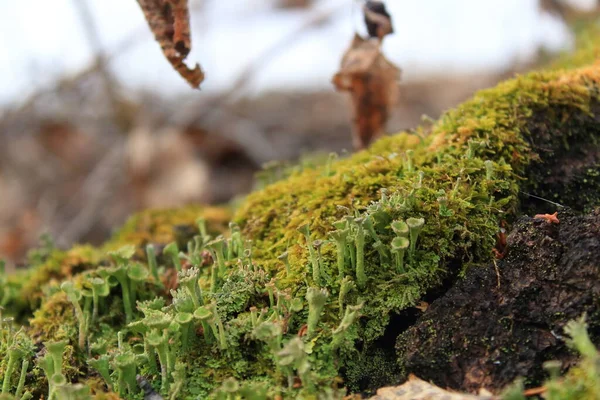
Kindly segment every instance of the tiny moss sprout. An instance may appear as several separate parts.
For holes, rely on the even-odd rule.
[[[159,358],[161,374],[161,392],[168,393],[169,385],[168,355],[168,335],[166,329],[161,330],[153,329],[148,333],[147,338],[148,342],[152,347],[156,349]]]
[[[203,263],[204,259],[203,254],[203,249],[204,247],[201,236],[196,236],[187,242],[187,254],[183,252],[179,252],[179,258],[187,260],[192,266],[196,267],[200,267]]]
[[[57,342],[49,342],[45,343],[47,354],[42,358],[38,358],[38,364],[44,372],[48,381],[48,399],[53,399],[55,395],[55,391],[57,387],[66,383],[66,379],[62,373],[62,363],[64,351],[67,345],[67,341],[59,341]]]
[[[485,142],[473,140],[469,140],[468,142],[467,159],[471,159],[475,158],[476,155],[479,150],[485,147]]]
[[[283,348],[277,353],[278,365],[288,370],[288,386],[290,389],[293,385],[293,375],[291,374],[291,370],[296,370],[304,385],[309,386],[311,380],[307,377],[311,367],[308,356],[305,349],[305,345],[301,338],[296,337],[287,342]]]
[[[14,372],[15,372],[16,366],[20,359],[24,357],[26,353],[24,349],[17,345],[14,345],[8,348],[8,361],[4,376],[2,387],[2,394],[8,393],[10,386],[10,382]]]
[[[107,386],[111,390],[113,390],[112,380],[110,374],[110,363],[109,365],[110,358],[107,354],[103,354],[96,358],[91,358],[87,360],[88,365],[96,370],[104,380]]]
[[[265,288],[268,294],[269,300],[269,304],[270,308],[274,308],[275,306],[274,292],[276,287],[275,285],[275,281],[273,278],[272,280],[268,282],[265,286]]]
[[[458,195],[461,188],[462,180],[461,176],[456,179],[456,181],[451,192],[450,198],[455,199],[456,199]],[[445,192],[441,191],[441,194],[444,195],[444,193]]]
[[[347,295],[353,290],[356,289],[356,286],[349,276],[347,276],[342,279],[340,286],[340,290],[338,295],[338,299],[339,315],[341,319],[344,312],[344,307]]]
[[[414,171],[414,150],[410,149],[406,151],[406,157],[405,168],[408,173],[409,171],[409,173]]]
[[[138,392],[136,377],[136,359],[134,354],[129,350],[115,356],[114,361],[118,376],[118,383],[119,393],[121,397],[124,397],[126,392],[130,396],[132,396]]]
[[[146,281],[150,275],[149,271],[146,267],[139,263],[134,263],[129,265],[127,269],[127,277],[129,278],[130,300],[133,305],[136,301],[137,293],[137,289],[139,285]]]
[[[315,283],[320,284],[322,280],[322,273],[323,269],[321,253],[321,249],[324,242],[323,240],[317,239],[312,242],[312,246],[313,246],[316,252],[317,256],[317,263],[318,267],[316,271],[313,268],[313,280],[315,280]]]
[[[339,279],[342,279],[344,275],[345,264],[346,246],[346,241],[348,237],[349,233],[349,229],[342,229],[329,232],[329,236],[334,240],[336,244],[337,254],[337,259],[338,275]]]
[[[253,306],[251,306],[249,310],[251,314],[251,324],[253,329],[257,327],[258,323],[258,311],[257,307]]]
[[[172,373],[173,383],[170,395],[169,400],[177,400],[180,398],[180,394],[183,388],[185,383],[186,373],[186,364],[182,362],[177,362]],[[147,400],[152,400],[150,399],[144,399]]]
[[[401,273],[405,273],[404,264],[404,258],[406,250],[409,248],[409,239],[405,237],[400,236],[393,238],[391,245],[392,253],[394,254],[395,266],[397,272]]]
[[[304,224],[297,229],[297,231],[303,234],[306,240],[306,245],[308,249],[310,257],[312,268],[312,274],[313,280],[315,284],[320,285],[320,269],[318,257],[310,237],[310,229],[308,224]]]
[[[219,340],[219,346],[221,350],[227,350],[227,344],[224,326],[221,318],[218,312],[217,308],[217,304],[214,302],[208,306],[213,315],[211,328],[216,325],[217,329],[216,335]],[[215,329],[216,328],[212,328],[214,333]]]
[[[206,218],[201,217],[196,220],[196,222],[200,235],[204,243],[208,242],[210,239],[210,237],[208,233],[207,224]]]
[[[286,271],[286,275],[289,276],[290,276],[290,270],[289,255],[287,251],[285,251],[285,252],[278,256],[278,260],[282,261],[284,263]]]
[[[220,388],[221,392],[225,393],[226,397],[227,400],[232,400],[236,399],[236,398],[235,394],[239,392],[240,387],[239,383],[235,378],[231,377],[230,377],[226,379],[225,379],[222,384]]]
[[[281,347],[282,332],[280,324],[275,322],[264,321],[257,326],[254,330],[253,333],[256,338],[266,343],[274,356],[277,354]]]
[[[193,319],[193,314],[186,312],[180,312],[176,314],[174,321],[181,325],[182,337],[182,350],[187,351],[189,339],[191,327],[191,323]]]
[[[412,258],[415,253],[417,241],[420,233],[424,226],[425,220],[422,218],[409,218],[405,221],[409,228],[410,240],[410,252]]]
[[[333,351],[339,348],[343,341],[347,331],[352,325],[360,316],[360,311],[363,307],[363,303],[356,306],[347,306],[344,316],[341,321],[337,328],[332,332],[332,336],[331,347]]]
[[[329,153],[329,154],[323,174],[323,176],[328,177],[333,175],[334,173],[332,169],[333,164],[338,158],[338,154],[334,152]]]
[[[15,398],[20,399],[22,399],[23,389],[24,391],[24,385],[29,365],[29,360],[24,358],[21,364],[21,370],[15,394]],[[26,392],[26,395],[31,396],[30,392]]]
[[[380,241],[376,241],[378,242],[373,243],[373,248],[378,252],[379,256],[380,264],[381,266],[388,265],[389,265],[389,261],[388,246],[387,246]]]
[[[366,231],[370,236],[374,242],[381,242],[381,241],[378,235],[375,230],[374,224],[373,223],[373,219],[371,215],[367,214],[363,219],[363,223],[362,224]]]
[[[173,265],[176,269],[177,271],[181,271],[182,269],[181,261],[179,255],[179,250],[178,246],[176,242],[171,242],[165,246],[163,250],[163,254],[170,257],[172,261]]]
[[[396,221],[392,222],[391,227],[394,232],[397,236],[404,237],[408,237],[409,235],[409,227],[405,221],[397,220],[399,221]]]
[[[199,283],[200,270],[196,267],[193,267],[178,273],[178,279],[181,286],[184,287],[191,299],[194,305],[194,308],[198,308],[200,306],[204,304],[202,293]]]
[[[87,281],[87,283],[91,288],[93,299],[92,324],[98,319],[99,298],[108,296],[110,293],[110,289],[108,283],[103,279],[99,277],[90,277]]]
[[[218,266],[218,277],[223,278],[226,273],[226,268],[224,251],[225,249],[225,239],[222,237],[218,237],[218,238],[207,243],[207,247],[209,248],[214,259]]]
[[[490,160],[486,160],[484,163],[486,171],[486,179],[489,181],[494,179],[495,175],[495,171],[494,162]]]
[[[358,287],[362,289],[366,286],[367,281],[367,277],[365,271],[365,257],[364,253],[365,243],[365,234],[362,223],[363,222],[363,218],[355,218],[354,221],[355,243],[356,251],[356,279]]]
[[[67,297],[74,307],[77,320],[79,324],[78,329],[79,332],[78,345],[80,349],[84,349],[86,341],[87,335],[87,321],[79,302],[82,296],[81,290],[76,289],[71,281],[66,281],[61,285],[61,289],[66,293]]]
[[[308,319],[307,324],[308,328],[307,333],[308,337],[314,336],[316,329],[324,307],[329,296],[329,292],[325,289],[320,289],[312,287],[308,287],[306,297],[309,307]]]
[[[230,247],[232,256],[241,257],[244,249],[244,244],[241,233],[239,225],[233,222],[229,222],[229,226],[231,234],[230,241],[230,245],[228,251]],[[229,258],[232,259],[231,255]]]
[[[439,207],[439,215],[443,217],[451,217],[454,215],[454,211],[448,208],[448,198],[444,195],[439,197],[438,196],[437,200]]]
[[[210,332],[208,329],[209,325],[211,328],[215,338],[218,337],[218,332],[216,326],[212,323],[214,315],[210,309],[205,306],[201,306],[195,310],[193,314],[194,318],[199,320],[202,324],[204,329],[203,330],[205,339],[207,343],[210,343]]]
[[[116,264],[115,266],[105,268],[104,271],[118,282],[121,287],[124,308],[127,324],[133,320],[133,303],[131,297],[131,293],[130,284],[128,276],[128,264],[130,259],[125,256],[129,255],[130,258],[133,254],[133,249],[131,252],[127,251],[128,247],[117,252],[110,253]]]
[[[146,252],[148,264],[151,273],[153,277],[156,284],[159,285],[161,284],[158,271],[158,264],[157,262],[155,246],[151,243],[146,246]]]

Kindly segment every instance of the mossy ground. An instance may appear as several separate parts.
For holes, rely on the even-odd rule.
[[[519,192],[548,177],[536,175],[534,165],[542,165],[582,142],[596,147],[600,132],[595,121],[600,90],[600,66],[587,64],[593,47],[572,64],[581,68],[537,72],[521,76],[479,93],[470,100],[446,114],[433,125],[381,139],[370,148],[348,158],[298,172],[248,196],[231,217],[227,210],[202,208],[143,213],[135,217],[102,248],[78,247],[65,252],[49,247],[35,256],[30,270],[7,277],[0,303],[26,327],[16,336],[0,336],[0,355],[4,360],[11,349],[23,349],[21,358],[32,360],[23,386],[36,395],[48,390],[40,348],[63,338],[69,344],[65,353],[68,368],[54,372],[58,379],[88,384],[97,396],[112,389],[128,399],[142,397],[126,385],[127,360],[135,360],[133,371],[147,377],[154,389],[174,398],[276,398],[339,398],[349,388],[354,392],[373,389],[372,385],[393,379],[394,373],[380,381],[365,378],[393,360],[393,345],[387,349],[390,322],[417,306],[421,300],[467,269],[490,261],[501,221],[512,219],[519,211]],[[424,227],[399,266],[391,243],[398,234],[391,226],[394,221],[418,221],[423,218]],[[98,279],[110,285],[109,295],[100,299],[97,319],[91,323],[90,284]],[[338,267],[338,249],[330,234],[341,229],[350,235],[342,248],[345,262]],[[156,281],[143,247],[156,245],[159,277]],[[173,240],[184,253],[171,257],[163,246]],[[111,376],[103,381],[100,369],[87,362],[98,363],[104,359]],[[127,296],[136,296],[141,303],[127,316]],[[17,372],[9,377],[8,389],[17,388]],[[208,233],[197,228],[195,220],[204,217]],[[58,382],[53,390],[76,390],[70,385]],[[340,300],[340,285],[350,290]],[[598,197],[590,196],[588,207],[596,204]],[[2,362],[0,372],[7,372],[8,361]],[[287,251],[288,265],[278,256]],[[235,223],[230,230],[224,229],[231,218]],[[177,263],[184,264],[178,275],[174,270]],[[61,285],[65,281],[74,282],[74,288]],[[222,232],[224,239],[209,241]],[[308,226],[310,235],[299,233]],[[133,244],[131,251],[118,249]]]

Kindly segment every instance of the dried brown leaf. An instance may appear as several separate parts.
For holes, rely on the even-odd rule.
[[[444,390],[440,388],[411,375],[408,381],[401,386],[393,387],[388,387],[377,390],[377,395],[368,400],[493,400],[498,398],[489,394],[482,394],[478,396],[474,395],[458,393]]]
[[[150,28],[161,47],[164,55],[174,68],[193,88],[198,88],[204,79],[204,73],[199,64],[196,64],[192,70],[183,62],[191,50],[190,28],[188,0],[137,0],[142,10]]]
[[[335,75],[332,80],[337,90],[350,92],[354,116],[353,137],[354,148],[361,149],[367,147],[372,140],[382,135],[392,106],[397,102],[399,92],[397,83],[400,76],[401,70],[383,56],[380,49],[380,41],[376,39],[364,39],[356,34],[350,47],[343,56],[340,69]]]
[[[384,3],[378,0],[367,0],[363,6],[363,12],[365,24],[370,37],[377,38],[381,40],[387,35],[394,32],[391,15],[388,12]]]

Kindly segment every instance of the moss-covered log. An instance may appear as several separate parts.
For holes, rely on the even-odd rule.
[[[171,213],[147,213],[137,216],[103,248],[79,247],[68,252],[46,249],[33,255],[34,269],[11,277],[3,277],[0,305],[28,324],[15,336],[11,321],[0,326],[0,358],[10,353],[32,362],[26,368],[24,387],[36,395],[80,390],[73,383],[87,383],[95,394],[110,392],[132,399],[138,395],[132,385],[131,369],[147,378],[141,385],[175,398],[227,398],[238,395],[253,398],[339,398],[346,390],[358,392],[394,381],[400,372],[394,349],[396,336],[413,324],[421,302],[433,299],[463,272],[489,263],[502,221],[511,221],[518,215],[523,192],[584,208],[599,204],[597,178],[591,171],[597,163],[599,128],[600,67],[590,65],[575,69],[530,73],[481,92],[431,125],[380,140],[369,149],[348,158],[294,174],[251,195],[239,206],[227,231],[228,212],[214,209],[187,209]],[[59,348],[57,339],[68,342],[63,357],[43,358],[41,349]],[[16,372],[5,383],[10,392],[19,385]],[[565,178],[553,177],[566,163],[570,166]],[[7,373],[8,362],[0,363],[0,372]],[[153,244],[155,252],[147,252],[146,245]]]
[[[310,227],[312,241],[328,238],[328,233],[335,230],[335,222],[350,214],[359,217],[373,216],[378,237],[367,237],[365,264],[367,286],[353,296],[366,299],[358,339],[364,347],[378,346],[387,329],[397,332],[403,327],[388,326],[391,317],[414,305],[468,267],[487,263],[491,258],[502,220],[512,220],[519,210],[519,197],[525,192],[579,208],[593,207],[600,201],[596,164],[599,151],[600,126],[597,119],[600,67],[593,66],[575,70],[533,73],[506,82],[493,89],[482,91],[471,100],[444,115],[428,132],[422,129],[381,140],[369,150],[332,165],[327,176],[323,168],[305,172],[251,195],[235,216],[246,235],[255,239],[257,259],[272,272],[279,274],[281,285],[297,288],[303,286],[310,268],[310,254],[297,228],[305,224]],[[387,245],[394,238],[389,222],[414,217],[425,218],[425,226],[406,274],[397,273],[381,256],[375,246],[378,239]],[[337,292],[335,245],[331,243],[322,247],[322,270],[327,277],[326,286]],[[276,260],[278,254],[288,251],[292,273],[288,276]],[[359,361],[360,373],[350,369],[347,376],[377,375],[376,370],[366,370],[365,361]],[[371,358],[380,351],[367,352],[364,359]],[[555,175],[566,169],[574,173],[563,176]],[[356,275],[348,264],[344,273]],[[308,274],[308,285],[318,284]],[[353,389],[363,389],[355,379]]]

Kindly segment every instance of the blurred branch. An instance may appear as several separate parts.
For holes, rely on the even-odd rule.
[[[93,227],[96,221],[102,217],[104,208],[111,204],[110,199],[118,189],[118,181],[123,179],[125,145],[119,144],[112,147],[96,165],[86,178],[78,192],[74,194],[71,201],[64,207],[67,211],[71,209],[79,209],[77,215],[65,224],[51,224],[59,227],[53,235],[59,245],[68,246],[89,232]],[[84,204],[78,208],[77,204]],[[59,215],[65,215],[62,211]]]
[[[550,13],[567,22],[580,17],[582,15],[593,14],[597,12],[600,7],[600,1],[594,1],[594,7],[590,7],[589,11],[583,11],[576,5],[564,0],[539,0],[539,6],[541,11]]]
[[[88,42],[92,50],[95,55],[94,62],[97,67],[96,70],[103,81],[105,91],[110,105],[114,120],[120,128],[125,130],[128,124],[120,106],[122,102],[117,91],[116,79],[110,71],[103,48],[100,37],[98,27],[86,0],[72,0],[77,11],[82,24],[83,29]]]
[[[260,71],[274,59],[302,38],[303,34],[315,27],[323,24],[332,18],[335,13],[342,9],[347,7],[347,3],[343,2],[327,9],[314,12],[299,26],[283,37],[248,64],[241,72],[230,87],[203,107],[204,111],[198,113],[198,104],[196,100],[192,101],[188,106],[181,107],[179,112],[175,112],[171,118],[177,125],[190,126],[200,122],[209,132],[219,131],[225,137],[241,145],[252,159],[259,164],[263,163],[267,160],[278,158],[271,148],[268,140],[260,129],[246,116],[235,115],[233,111],[227,111],[228,106],[241,97]],[[217,129],[224,124],[230,129]],[[239,133],[246,129],[247,137]],[[245,129],[237,129],[242,126]],[[237,123],[230,120],[237,120]]]
[[[147,38],[148,33],[146,27],[141,27],[116,45],[110,53],[106,52],[101,57],[97,57],[87,66],[83,68],[76,73],[58,80],[50,86],[46,88],[41,88],[29,96],[18,108],[4,112],[0,121],[0,135],[6,135],[10,132],[6,127],[12,119],[17,118],[21,115],[28,115],[32,112],[37,102],[47,96],[59,92],[64,89],[75,86],[84,79],[98,73],[102,70],[106,70],[112,61],[128,51],[142,41]]]
[[[341,9],[349,7],[345,2],[336,5],[325,10],[319,10],[313,13],[298,27],[283,37],[271,47],[266,50],[245,67],[235,80],[228,90],[227,90],[213,102],[212,106],[218,108],[222,105],[231,102],[239,97],[252,81],[256,75],[277,57],[295,43],[299,41],[304,33],[315,27],[323,24],[331,19],[333,15]],[[205,113],[200,116],[201,118],[212,111],[208,108]]]

